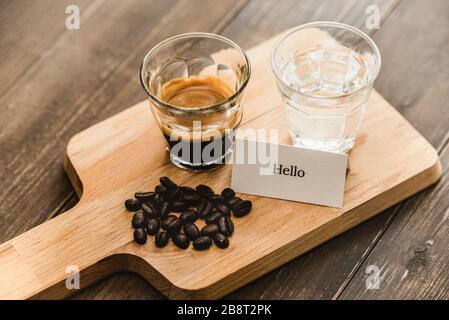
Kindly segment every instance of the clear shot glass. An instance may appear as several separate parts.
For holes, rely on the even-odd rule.
[[[370,37],[361,31],[351,26],[334,22],[314,22],[297,27],[287,32],[273,49],[271,56],[272,70],[277,80],[278,87],[283,98],[285,114],[289,127],[292,140],[294,145],[318,150],[345,153],[354,146],[356,135],[364,116],[369,96],[379,72],[381,64],[381,58],[378,48]]]
[[[140,77],[143,88],[149,98],[152,112],[166,140],[171,162],[177,166],[195,171],[201,171],[215,168],[223,164],[232,151],[234,132],[242,118],[242,111],[241,102],[245,88],[250,78],[250,65],[249,60],[244,51],[236,44],[230,40],[221,36],[207,33],[190,33],[179,35],[168,39],[156,45],[145,57],[141,66]],[[225,86],[229,93],[226,98],[218,103],[200,105],[182,106],[163,98],[164,88],[168,90],[167,85],[179,83],[189,79],[198,83],[197,94],[207,102],[207,90],[201,91],[203,87]],[[189,88],[179,89],[186,90],[196,89],[194,84]]]

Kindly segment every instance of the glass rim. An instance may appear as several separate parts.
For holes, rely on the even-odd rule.
[[[304,97],[318,100],[329,100],[348,97],[358,93],[373,85],[379,74],[382,62],[380,52],[376,44],[366,33],[355,27],[343,23],[331,21],[317,21],[300,25],[286,31],[278,41],[277,40],[272,50],[270,60],[273,73],[278,81],[292,90],[297,94]],[[349,31],[355,33],[367,42],[374,52],[377,60],[374,76],[370,82],[351,92],[329,97],[325,96],[313,96],[299,91],[286,84],[282,77],[275,66],[275,58],[277,51],[281,45],[288,37],[301,30],[315,27],[329,27]]]
[[[201,32],[192,32],[190,33],[185,33],[176,35],[168,38],[157,44],[151,49],[148,52],[145,56],[141,64],[140,71],[140,81],[143,88],[148,97],[157,103],[172,111],[184,113],[211,112],[218,111],[228,104],[231,101],[240,95],[248,84],[251,73],[251,66],[249,58],[246,53],[241,47],[231,40],[223,36],[211,33]],[[226,43],[238,51],[243,55],[247,68],[246,77],[234,94],[233,94],[224,101],[211,105],[188,108],[182,107],[163,101],[150,91],[147,84],[144,79],[144,67],[147,63],[151,55],[158,49],[170,42],[182,38],[189,38],[187,37],[208,38],[219,40]]]

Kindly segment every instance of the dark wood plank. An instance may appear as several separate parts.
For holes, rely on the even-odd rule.
[[[436,186],[407,201],[403,209],[398,214],[377,245],[369,255],[340,297],[342,299],[449,299],[449,255],[447,251],[449,244],[449,233],[448,222],[449,202],[446,196],[449,191],[448,167],[446,164],[442,179]],[[380,271],[380,280],[379,289],[371,290],[367,288],[365,282],[368,276],[366,272],[367,267],[372,265],[378,267]],[[449,150],[446,146],[440,157],[444,164],[449,162]]]
[[[59,3],[55,9],[51,7],[56,2],[42,3],[45,14],[34,15],[36,31],[24,30],[24,34],[34,35],[38,43],[58,21],[63,27],[53,41],[44,42],[33,58],[22,58],[25,67],[13,61],[12,65],[2,65],[2,70],[6,70],[15,79],[0,97],[0,105],[5,106],[0,109],[0,175],[3,188],[0,197],[0,242],[5,241],[41,223],[52,216],[68,203],[73,202],[73,190],[62,169],[62,155],[71,136],[89,126],[116,113],[145,98],[140,86],[137,73],[141,60],[148,49],[161,40],[178,33],[193,31],[220,31],[222,23],[232,18],[246,2],[239,0],[222,1],[218,7],[214,0],[174,1],[109,1],[97,1],[85,10],[81,9],[81,29],[74,31],[65,30],[65,10]],[[31,17],[26,9],[27,3],[22,2],[23,10],[17,9],[13,12],[19,21]],[[10,52],[10,42],[1,42],[0,51]],[[40,20],[45,20],[52,25],[41,29]],[[21,39],[12,33],[13,43],[20,43]],[[2,81],[8,82],[7,76],[2,72]],[[32,41],[24,47],[33,46]]]
[[[342,299],[449,299],[449,254],[447,250],[449,246],[449,208],[448,187],[449,163],[447,95],[449,91],[449,73],[444,71],[449,67],[449,58],[446,54],[449,50],[449,2],[442,0],[438,0],[426,3],[418,0],[403,2],[383,26],[383,30],[374,38],[383,48],[384,70],[378,82],[378,88],[409,120],[426,137],[437,147],[440,153],[443,170],[442,180],[434,187],[408,200],[398,214],[377,245],[368,256],[362,266],[341,296]],[[368,265],[377,265],[380,269],[381,281],[379,290],[367,290],[365,283],[366,275],[365,270]]]
[[[0,74],[5,76],[0,77],[0,96],[10,89],[15,83],[40,57],[66,30],[65,23],[66,16],[65,9],[68,5],[73,4],[73,1],[65,0],[58,1],[46,0],[30,0],[25,4],[19,1],[0,1],[0,46],[2,54],[2,58],[0,61]],[[83,0],[76,3],[80,8],[82,12],[89,10],[95,3],[87,0]]]
[[[377,30],[366,30],[365,25],[366,16],[365,11],[368,5],[376,5],[380,8],[381,14],[381,19],[386,19],[399,2],[399,0],[353,1],[355,0],[321,0],[319,1],[307,0],[296,1],[292,0],[286,0],[280,1],[270,0],[268,1],[252,1],[236,18],[224,31],[223,35],[229,37],[246,48],[250,48],[287,29],[306,23],[316,21],[336,21],[354,25],[368,33],[372,33]]]
[[[449,18],[449,3],[444,0],[437,0],[427,3],[417,0],[411,0],[400,4],[386,23],[382,25],[382,29],[373,37],[380,47],[383,60],[382,71],[375,86],[389,102],[398,109],[431,144],[440,149],[447,139],[447,125],[449,121],[449,112],[447,112],[447,95],[449,83],[449,75],[448,71],[449,61],[447,54],[449,46]]]

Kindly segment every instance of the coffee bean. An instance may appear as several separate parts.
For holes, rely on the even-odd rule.
[[[229,245],[229,239],[224,235],[220,233],[217,233],[213,238],[213,240],[216,246],[223,249],[227,248]]]
[[[230,216],[231,212],[231,211],[227,205],[223,203],[222,204],[218,204],[216,207],[219,212],[224,216]]]
[[[232,197],[226,200],[227,203],[231,208],[236,204],[242,201],[242,199],[238,197]]]
[[[142,205],[142,209],[146,216],[150,218],[155,217],[157,216],[157,212],[155,208],[152,204],[147,203],[143,203]]]
[[[180,188],[183,194],[189,194],[196,193],[198,192],[194,189],[190,187],[186,186],[181,186]]]
[[[213,195],[210,199],[213,204],[214,205],[216,206],[217,205],[225,202],[225,200],[223,196],[219,195]]]
[[[197,210],[199,219],[200,218],[205,219],[210,213],[212,209],[212,203],[209,201],[205,199],[203,199],[198,203]]]
[[[132,225],[134,229],[145,228],[147,220],[143,212],[138,212],[136,213],[135,213],[132,219]]]
[[[162,221],[162,228],[165,230],[167,230],[168,225],[172,222],[178,218],[174,215],[169,215],[164,219]]]
[[[214,224],[218,223],[218,221],[222,216],[223,215],[219,212],[215,212],[213,213],[212,213],[206,217],[206,223],[209,224]]]
[[[174,212],[180,212],[184,211],[187,207],[186,203],[183,201],[175,201],[171,203],[171,210]]]
[[[188,194],[183,194],[182,200],[187,203],[192,204],[197,204],[201,199],[200,195],[197,193],[186,193]]]
[[[156,218],[151,218],[150,220],[149,218],[146,228],[146,233],[147,231],[148,235],[152,235],[152,236],[156,234],[159,230],[160,224],[160,220]]]
[[[252,205],[251,201],[245,200],[234,205],[233,210],[234,215],[239,218],[244,216],[248,214],[251,211]]]
[[[183,212],[180,216],[181,219],[184,224],[188,223],[192,223],[196,221],[197,220],[197,216],[195,212],[193,211],[188,210],[188,211]]]
[[[160,230],[155,237],[155,242],[156,246],[161,248],[166,246],[167,245],[169,240],[169,236],[167,232]]]
[[[166,201],[166,200],[163,194],[156,194],[154,197],[153,201],[152,202],[152,203],[156,203],[159,204],[165,201]]]
[[[190,240],[192,241],[196,239],[200,234],[200,232],[197,226],[193,223],[189,223],[184,225],[184,232],[189,239]]]
[[[210,237],[206,236],[200,236],[202,237],[198,237],[193,243],[193,247],[197,250],[205,250],[209,249],[212,243],[212,241]]]
[[[205,198],[209,198],[213,196],[214,194],[213,190],[209,187],[210,186],[200,184],[196,187],[196,191],[201,195],[201,197]]]
[[[134,235],[133,233],[134,239],[137,243],[142,245],[146,243],[147,239],[147,235],[144,229],[140,228],[135,230],[134,231]]]
[[[186,209],[189,211],[192,211],[196,213],[197,213],[197,207],[195,206],[190,206]]]
[[[227,199],[231,198],[235,196],[235,191],[233,189],[229,188],[226,188],[222,190],[221,195],[226,199]]]
[[[127,199],[125,202],[125,206],[127,210],[134,212],[140,210],[141,208],[141,204],[140,200],[136,199]]]
[[[162,185],[158,185],[155,187],[155,191],[157,194],[161,194],[163,195],[167,192],[167,188]]]
[[[182,233],[176,233],[172,238],[173,242],[178,248],[183,249],[187,249],[190,243],[190,242],[186,235]]]
[[[213,242],[220,248],[226,248],[230,245],[228,237],[234,233],[234,226],[231,216],[231,212],[236,217],[242,217],[248,214],[252,208],[252,202],[238,197],[232,188],[224,188],[220,194],[215,194],[212,188],[203,184],[198,185],[195,189],[187,186],[179,186],[168,177],[160,177],[160,184],[156,186],[154,192],[138,192],[134,194],[135,199],[129,199],[124,202],[127,210],[135,212],[132,219],[132,225],[134,229],[134,238],[137,243],[144,244],[147,240],[147,236],[155,235],[155,243],[158,248],[166,246],[171,236],[175,245],[182,249],[188,248],[192,240],[195,250],[207,250]],[[195,222],[198,218],[205,219],[206,224],[200,231]],[[178,216],[169,212],[182,213]]]
[[[166,189],[170,190],[175,189],[177,188],[177,184],[173,182],[170,178],[163,176],[165,177],[161,177],[160,180],[161,185],[163,185]]]
[[[217,225],[213,224],[209,224],[207,225],[201,229],[201,235],[203,236],[207,236],[212,237],[217,233],[219,232],[219,229]]]
[[[168,190],[165,195],[166,200],[175,201],[181,200],[182,194],[182,193],[181,189],[177,187],[178,188],[172,189],[168,189]]]
[[[134,197],[142,202],[146,202],[154,200],[156,193],[154,192],[139,192],[135,193]]]
[[[169,202],[163,202],[160,207],[159,211],[161,218],[165,218],[167,216],[169,212],[170,206]]]
[[[221,217],[218,221],[218,225],[220,233],[224,234],[226,236],[231,236],[234,231],[234,225],[232,221],[229,217]]]
[[[182,220],[178,218],[174,220],[167,224],[167,229],[166,227],[167,232],[171,235],[173,235],[179,232],[182,227]]]
[[[206,199],[201,199],[197,205],[196,208],[197,208],[197,212],[199,212],[203,211],[206,206],[208,202],[208,200]]]

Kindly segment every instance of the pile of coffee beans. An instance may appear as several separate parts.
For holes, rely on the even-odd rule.
[[[167,177],[160,177],[160,184],[155,187],[154,191],[135,193],[134,198],[125,201],[125,206],[127,210],[134,212],[131,224],[134,229],[134,239],[138,244],[145,245],[148,236],[155,236],[155,245],[161,248],[166,246],[170,239],[178,248],[187,249],[192,241],[195,250],[205,250],[211,247],[212,243],[223,249],[229,247],[229,237],[234,233],[234,226],[231,216],[239,218],[245,216],[251,211],[252,205],[251,201],[239,199],[231,188],[225,188],[220,194],[216,194],[209,186],[201,184],[193,188],[186,186],[179,186]],[[194,223],[204,219],[203,226],[201,230],[196,223]]]

